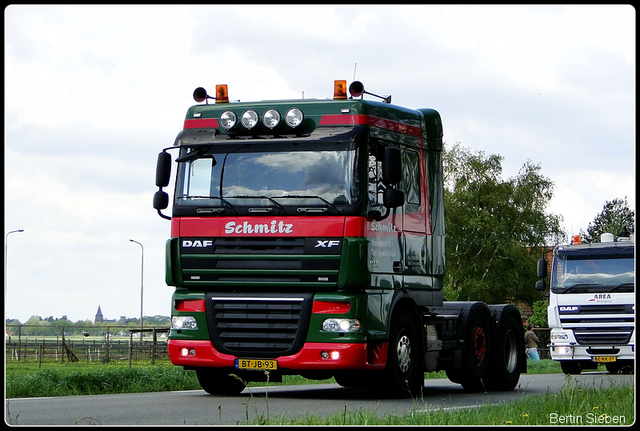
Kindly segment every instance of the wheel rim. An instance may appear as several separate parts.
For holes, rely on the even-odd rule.
[[[403,373],[407,373],[411,365],[411,345],[409,337],[404,335],[399,338],[396,351],[397,355],[397,359],[399,370]]]
[[[484,329],[481,327],[476,326],[474,329],[473,338],[473,351],[475,360],[479,363],[483,360],[486,350],[486,337]]]

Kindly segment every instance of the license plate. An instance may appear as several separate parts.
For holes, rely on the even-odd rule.
[[[595,362],[600,362],[604,363],[609,362],[614,362],[616,361],[616,357],[614,356],[593,356],[592,359]]]
[[[266,370],[270,371],[273,370],[277,370],[277,360],[253,359],[235,359],[235,369],[252,370]]]

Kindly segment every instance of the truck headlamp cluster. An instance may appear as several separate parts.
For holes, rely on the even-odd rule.
[[[180,330],[191,329],[197,329],[197,323],[195,317],[191,316],[172,316],[172,329]]]
[[[567,333],[565,332],[552,332],[550,335],[550,339],[555,341],[560,340],[567,340],[569,337]]]
[[[269,109],[262,114],[262,123],[266,128],[273,129],[279,125],[282,118],[280,113],[275,109]],[[291,108],[286,113],[284,117],[285,122],[290,128],[295,128],[301,125],[304,119],[304,115],[300,109],[296,108]],[[254,128],[259,123],[260,115],[254,110],[247,110],[240,116],[240,123],[245,129],[250,130]],[[222,113],[219,118],[219,123],[224,129],[229,130],[236,126],[237,122],[237,116],[234,112],[227,110]]]
[[[360,331],[361,327],[359,320],[355,319],[330,318],[325,320],[322,325],[322,330],[328,332],[346,332],[351,333]]]

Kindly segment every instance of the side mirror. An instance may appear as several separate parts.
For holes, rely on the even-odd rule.
[[[156,171],[156,186],[160,187],[164,187],[168,186],[170,180],[171,166],[171,157],[169,153],[162,151],[164,152],[159,153],[158,155]]]
[[[535,288],[539,291],[545,291],[547,286],[546,287],[546,282],[543,280],[538,280],[535,285]]]
[[[546,278],[547,276],[547,270],[548,264],[546,260],[547,259],[542,258],[538,260],[537,265],[537,277],[540,278]]]
[[[169,201],[169,197],[167,193],[161,190],[159,190],[154,194],[153,201],[153,208],[159,211],[167,208],[168,206]]]
[[[383,199],[383,205],[387,208],[395,208],[404,205],[404,198],[405,198],[403,190],[389,188],[384,190]]]
[[[402,168],[401,153],[399,149],[395,147],[385,147],[384,149],[382,166],[383,180],[384,184],[399,184],[402,178]]]

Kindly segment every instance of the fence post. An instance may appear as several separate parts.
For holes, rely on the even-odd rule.
[[[132,354],[133,343],[132,334],[133,336],[132,332],[130,332],[129,343],[129,354],[128,356],[129,368],[131,368]]]
[[[104,363],[106,363],[110,362],[110,351],[109,346],[110,340],[110,329],[108,325],[107,328],[106,339],[105,350]]]
[[[155,364],[156,346],[157,340],[157,336],[156,327],[153,327],[153,333],[151,351],[151,360],[153,366]]]
[[[22,326],[19,326],[18,331],[18,353],[17,358],[18,362],[20,362],[21,350],[21,334]]]

